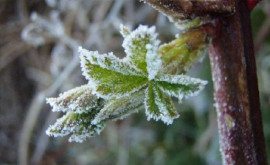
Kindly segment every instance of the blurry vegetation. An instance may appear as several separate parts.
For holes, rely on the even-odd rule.
[[[166,42],[173,39],[178,32],[174,25],[168,22],[167,18],[147,5],[136,0],[48,0],[44,1],[38,0],[1,0],[0,5],[0,136],[0,164],[24,164],[26,160],[34,164],[57,164],[84,165],[88,164],[105,165],[117,164],[122,165],[128,164],[133,165],[141,164],[148,165],[172,165],[176,164],[199,165],[221,165],[218,143],[218,136],[209,63],[207,55],[203,61],[192,69],[189,74],[209,81],[207,87],[199,96],[189,99],[178,107],[180,117],[170,126],[165,125],[161,122],[147,121],[144,113],[139,113],[117,122],[109,122],[100,136],[88,140],[84,144],[69,143],[67,138],[51,139],[45,135],[45,129],[56,120],[59,114],[51,112],[49,106],[45,104],[45,98],[49,96],[55,96],[59,93],[86,83],[80,71],[77,47],[80,45],[90,50],[97,50],[103,53],[111,51],[124,56],[121,45],[122,38],[119,32],[120,23],[127,25],[133,29],[140,24],[151,25],[156,25],[160,40]],[[257,68],[259,80],[264,129],[268,154],[268,162],[270,158],[270,34],[270,2],[266,0],[256,7],[252,13],[252,24],[257,57]]]

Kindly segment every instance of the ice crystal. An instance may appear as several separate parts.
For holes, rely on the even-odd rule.
[[[112,53],[104,54],[100,54],[96,51],[89,51],[80,47],[79,52],[81,60],[81,66],[83,74],[89,82],[88,84],[71,90],[62,94],[57,98],[50,98],[46,100],[52,107],[53,111],[61,111],[66,113],[62,118],[58,119],[56,123],[48,128],[47,134],[54,136],[65,136],[71,134],[69,141],[83,142],[86,138],[99,134],[108,120],[115,120],[122,119],[131,114],[144,109],[148,120],[153,119],[157,121],[160,120],[167,124],[172,124],[174,119],[180,117],[171,98],[175,97],[181,100],[188,97],[193,96],[203,89],[207,82],[196,78],[192,78],[184,74],[201,56],[200,52],[205,43],[205,37],[200,30],[195,31],[192,33],[186,33],[170,43],[159,46],[160,42],[155,31],[155,27],[139,26],[136,30],[132,31],[121,25],[121,33],[124,38],[123,45],[126,54],[126,58],[120,59]]]

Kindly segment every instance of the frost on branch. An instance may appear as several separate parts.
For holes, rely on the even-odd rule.
[[[55,136],[63,136],[71,134],[70,141],[76,141],[80,142],[99,133],[103,128],[106,121],[121,119],[131,114],[144,109],[148,120],[153,119],[157,121],[160,120],[167,124],[172,124],[174,119],[180,117],[171,98],[175,97],[181,100],[197,94],[205,87],[206,81],[183,75],[194,63],[201,59],[201,54],[199,52],[205,44],[204,35],[199,29],[193,33],[186,33],[170,43],[159,46],[159,41],[155,32],[155,27],[139,26],[136,30],[132,31],[121,25],[121,33],[124,38],[123,46],[127,55],[124,59],[120,59],[112,53],[104,54],[100,54],[95,51],[89,51],[80,47],[79,52],[81,60],[81,66],[83,74],[89,82],[88,84],[71,90],[62,94],[57,98],[51,98],[47,100],[52,107],[54,111],[61,111],[67,113],[47,130],[47,134]]]

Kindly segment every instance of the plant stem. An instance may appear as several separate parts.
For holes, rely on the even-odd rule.
[[[171,17],[176,20],[181,19],[189,18],[193,18],[199,16],[204,16],[208,15],[212,16],[225,15],[231,14],[234,10],[235,2],[234,0],[142,0],[152,5],[155,8],[163,12],[170,17]]]
[[[223,159],[223,164],[226,165],[232,164],[239,165],[267,165],[267,162],[265,148],[265,142],[263,133],[257,80],[255,60],[253,46],[253,42],[251,34],[250,15],[246,2],[242,0],[236,0],[235,8],[236,12],[231,16],[217,18],[217,22],[218,34],[213,40],[210,46],[210,56],[213,80],[215,88],[215,94],[220,140],[220,149]]]

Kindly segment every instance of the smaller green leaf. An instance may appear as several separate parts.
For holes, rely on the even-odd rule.
[[[91,64],[92,65],[96,65],[101,67],[102,68],[113,71],[118,72],[124,75],[134,75],[141,76],[146,74],[144,73],[139,70],[127,60],[125,58],[124,60],[120,59],[111,52],[112,53],[104,54],[100,54],[96,51],[89,51],[80,47],[79,46],[79,50],[81,61],[81,65],[83,73],[88,80],[89,78],[87,72],[87,68],[85,68],[85,63],[87,62]]]
[[[161,73],[168,74],[182,74],[187,72],[194,64],[195,63],[201,60],[204,56],[204,51],[206,46],[208,42],[206,35],[203,29],[199,28],[201,29],[195,29],[182,34],[176,39],[167,44],[164,44],[159,47],[158,54],[161,54],[161,58],[163,63],[162,65],[163,65]]]
[[[152,118],[156,120],[159,120],[160,118],[161,112],[160,114],[159,108],[155,101],[156,96],[155,95],[153,87],[154,89],[154,81],[152,81],[148,86],[145,91],[145,110],[146,110],[145,112],[147,116],[147,120],[150,120]]]
[[[171,96],[177,97],[180,101],[181,100],[188,97],[197,95],[205,86],[207,83],[207,81],[204,81],[200,79],[194,78],[184,75],[158,75],[160,76],[156,79],[158,88],[159,88],[164,92]]]
[[[179,117],[179,115],[176,109],[170,96],[163,92],[156,86],[155,89],[154,87],[157,96],[156,99],[156,103],[159,107],[160,111],[163,113],[163,117],[161,119],[164,123],[168,124],[172,124],[173,123],[173,119],[175,119]]]
[[[153,50],[157,49],[160,42],[157,38],[157,33],[155,33],[155,27],[147,28],[149,27],[145,26],[140,25],[138,28],[133,31],[128,35],[126,35],[122,45],[127,55],[126,60],[129,61],[135,66],[142,71],[142,72],[147,73],[147,67],[146,58],[148,52],[152,53]]]
[[[99,96],[107,99],[113,96],[121,97],[121,96],[130,94],[139,90],[146,85],[147,81],[147,77],[138,76],[133,74],[127,75],[125,72],[126,67],[121,68],[121,70],[119,70],[108,67],[103,66],[104,63],[100,64],[94,62],[88,58],[90,55],[83,53],[81,57],[81,62],[83,70],[83,73],[87,78],[95,93]],[[126,66],[126,63],[122,65]],[[91,51],[90,54],[92,54]]]
[[[101,122],[101,123],[94,125],[90,124],[95,115],[98,111],[94,111],[89,113],[78,114],[73,112],[69,112],[61,118],[57,119],[56,123],[52,125],[46,130],[46,134],[50,136],[59,137],[67,136],[67,135],[71,134],[70,138],[69,139],[70,142],[80,142],[80,143],[86,140],[87,138],[92,137],[98,135],[102,131],[106,124]]]
[[[179,117],[179,116],[175,107],[171,99],[167,94],[162,92],[158,87],[157,89],[157,85],[155,82],[151,82],[146,90],[146,98],[145,103],[147,119],[149,120],[152,118],[157,121],[160,120],[167,124],[172,124],[173,120],[174,119]]]
[[[99,109],[103,108],[104,100],[92,94],[92,91],[90,86],[88,85],[84,85],[80,87],[77,87],[61,94],[60,95],[59,97],[55,98],[47,98],[47,103],[49,103],[52,107],[52,111],[53,111],[71,112],[70,111],[78,113],[87,113],[95,109]]]
[[[111,120],[115,120],[122,119],[133,113],[135,113],[144,108],[143,104],[144,98],[144,90],[140,90],[140,91],[133,93],[128,96],[117,98],[115,98],[108,100],[106,104],[101,110],[95,117],[91,124],[95,124],[101,122],[99,121],[104,121],[109,119]]]

